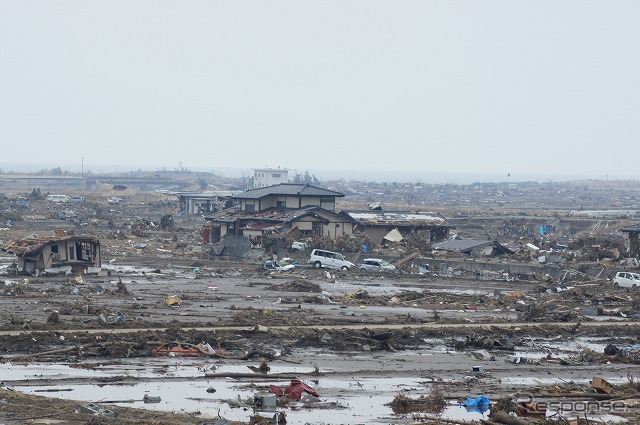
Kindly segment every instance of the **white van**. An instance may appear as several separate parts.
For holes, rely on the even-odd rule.
[[[65,203],[68,201],[69,197],[65,195],[48,195],[46,199],[47,200],[48,200],[55,203]]]
[[[356,266],[354,264],[346,260],[342,254],[334,252],[317,249],[313,249],[308,263],[312,265],[316,268],[324,267],[344,270],[348,270]]]
[[[615,287],[635,288],[640,286],[640,274],[636,273],[626,272],[618,272],[613,280]]]
[[[73,204],[85,202],[85,198],[82,196],[72,196],[68,198],[67,203]]]

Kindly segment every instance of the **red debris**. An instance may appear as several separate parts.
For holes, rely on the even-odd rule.
[[[275,385],[270,385],[270,391],[274,394],[278,396],[286,396],[290,400],[300,400],[303,392],[305,392],[315,397],[319,397],[319,394],[313,389],[301,381],[294,379],[287,388],[283,390],[283,389]]]

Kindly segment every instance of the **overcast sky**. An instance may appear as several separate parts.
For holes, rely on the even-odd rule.
[[[626,1],[450,1],[210,1],[36,1],[0,0],[0,168],[29,163],[57,165],[77,171],[84,156],[85,169],[129,166],[173,169],[179,166],[210,171],[228,168],[246,169],[268,166],[302,170],[360,170],[383,173],[461,173],[550,176],[559,174],[640,178],[640,1]]]

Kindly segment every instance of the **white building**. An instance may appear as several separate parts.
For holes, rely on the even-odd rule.
[[[263,169],[253,169],[254,173],[254,183],[253,188],[261,188],[280,184],[284,183],[288,183],[288,171],[285,167],[284,169],[280,168],[275,169],[269,168],[265,168]]]

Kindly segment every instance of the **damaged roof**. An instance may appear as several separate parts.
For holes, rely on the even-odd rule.
[[[342,193],[306,184],[296,184],[285,183],[277,185],[256,189],[252,189],[232,197],[235,199],[258,199],[266,196],[275,195],[295,196],[334,197],[342,197],[346,196]]]
[[[240,230],[244,230],[267,231],[274,231],[282,229],[283,225],[282,223],[254,223],[256,224],[251,224],[247,225],[244,227],[240,228]]]
[[[23,256],[36,253],[49,244],[73,240],[81,242],[98,243],[99,245],[99,239],[89,236],[82,236],[57,234],[57,235],[46,237],[40,237],[26,238],[5,244],[1,249],[6,252],[19,256]]]
[[[636,224],[631,225],[621,228],[620,231],[625,232],[640,232],[640,223],[636,223]]]
[[[292,209],[270,208],[262,211],[250,212],[242,210],[236,206],[204,218],[213,222],[234,222],[241,219],[255,219],[263,222],[280,223],[288,222],[306,216],[313,216],[321,221],[328,223],[329,221],[314,212],[316,210],[323,210],[331,213],[331,211],[325,210],[320,207],[311,206],[306,208],[298,209]]]
[[[433,245],[433,250],[454,251],[463,253],[467,253],[475,249],[487,246],[493,246],[500,253],[513,253],[512,250],[494,240],[476,239],[471,239],[465,240],[455,239],[438,243]]]
[[[345,211],[340,213],[355,220],[360,224],[372,226],[413,226],[417,225],[430,226],[437,226],[453,228],[456,227],[440,214],[433,212],[411,211],[393,211],[371,210]]]

